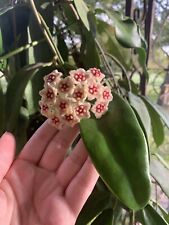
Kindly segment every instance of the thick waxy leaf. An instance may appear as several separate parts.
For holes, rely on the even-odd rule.
[[[166,219],[163,219],[151,205],[147,205],[143,210],[139,211],[136,215],[137,221],[141,222],[142,224],[143,225],[168,225],[168,223],[164,220]]]
[[[104,51],[107,52],[113,56],[125,69],[125,70],[129,70],[129,69],[131,65],[131,53],[130,49],[127,49],[121,46],[117,40],[115,36],[115,28],[112,26],[100,20],[97,20],[97,26],[98,38],[100,39],[100,43],[102,43],[104,47]]]
[[[158,183],[166,195],[169,197],[169,179],[167,179],[169,176],[169,169],[164,166],[164,164],[163,164],[155,157],[151,157],[150,170],[151,174]]]
[[[107,209],[103,211],[94,221],[91,225],[104,225],[102,224],[107,225],[112,225],[113,215],[113,210],[111,209]]]
[[[120,44],[126,48],[140,48],[142,45],[141,35],[140,34],[136,23],[131,19],[127,17],[125,18],[122,17],[122,15],[114,11],[115,12],[111,13],[108,11],[101,9],[96,9],[97,14],[98,13],[102,13],[107,14],[112,21],[115,28],[116,39],[117,39]]]
[[[15,128],[14,132],[13,132],[16,139],[16,144],[17,142],[16,150],[18,154],[26,143],[28,139],[27,136],[27,130],[29,119],[29,115],[27,109],[23,107],[21,107],[20,112],[18,117],[17,126]]]
[[[94,191],[90,196],[81,211],[76,222],[76,225],[85,225],[89,223],[91,221],[105,209],[110,206],[110,198],[111,194],[109,192],[99,191]]]
[[[141,47],[141,38],[138,32],[137,26],[135,22],[129,18],[124,20],[116,19],[115,22],[115,29],[116,37],[120,44],[121,44],[125,47],[130,48]]]
[[[168,128],[169,128],[169,114],[167,110],[161,106],[156,104],[156,103],[151,102],[148,98],[144,97],[142,97],[142,98],[146,104],[148,106],[146,107],[151,107],[156,111],[163,121]]]
[[[78,11],[79,16],[81,19],[83,23],[87,29],[88,30],[90,30],[90,24],[89,26],[88,16],[89,10],[86,4],[83,0],[74,0],[74,3],[76,7],[77,13]]]
[[[168,128],[169,128],[169,114],[167,110],[163,107],[159,105],[155,104],[153,105],[154,107],[157,111],[163,121]]]
[[[14,77],[11,81],[7,89],[6,100],[6,116],[7,120],[6,122],[8,131],[13,131],[16,126],[20,110],[20,108],[22,104],[23,96],[26,86],[28,82],[37,71],[39,66],[38,65],[30,68],[24,69],[23,69],[16,75]]]
[[[146,205],[150,196],[150,187],[149,166],[148,151],[146,139],[134,113],[129,104],[116,94],[114,93],[114,98],[109,106],[109,110],[102,118],[98,120],[90,118],[91,119],[85,119],[81,121],[81,134],[90,156],[98,172],[109,188],[126,206],[132,209],[140,209]]]
[[[146,77],[146,81],[147,80],[149,79],[149,75],[147,69],[146,63],[147,55],[145,49],[140,47],[141,48],[137,48],[135,49],[137,54],[138,54],[138,60],[137,58],[136,56],[133,61],[135,61],[137,59],[138,61],[138,64],[140,65],[135,65],[140,72]]]
[[[163,124],[161,120],[161,118],[158,112],[152,104],[150,104],[150,102],[145,99],[147,98],[142,97],[142,98],[144,101],[149,112],[150,117],[151,119],[152,131],[154,140],[157,146],[161,145],[163,143],[164,139],[164,129]]]
[[[147,109],[142,99],[139,97],[130,92],[129,95],[129,99],[130,103],[132,106],[136,111],[139,116],[147,134],[149,137],[149,135],[151,131],[151,121],[148,110]]]
[[[95,41],[92,34],[90,34],[92,33],[87,31],[85,32],[84,30],[85,34],[85,38],[84,42],[85,46],[85,52],[82,60],[86,68],[90,68],[94,67],[99,68],[100,66],[100,60],[98,52],[96,46]]]

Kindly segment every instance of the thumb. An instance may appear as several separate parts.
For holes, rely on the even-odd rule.
[[[8,171],[14,159],[15,151],[15,140],[12,134],[7,132],[3,134],[3,135],[0,139],[0,183]]]

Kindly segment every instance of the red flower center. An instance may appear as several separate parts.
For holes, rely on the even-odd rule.
[[[103,98],[105,99],[109,99],[110,98],[110,94],[109,91],[104,91],[103,94]]]
[[[92,94],[97,94],[98,90],[97,86],[95,85],[91,86],[89,86],[89,93]]]
[[[91,69],[92,74],[96,77],[100,77],[101,76],[101,72],[100,69],[94,68]]]
[[[52,90],[49,89],[46,94],[47,99],[53,99],[54,98],[54,94]]]
[[[101,103],[97,105],[96,108],[96,112],[99,113],[103,112],[105,109],[105,105],[102,103]]]
[[[69,122],[74,120],[74,116],[71,114],[67,114],[69,115],[65,115],[65,120],[67,120]]]
[[[51,83],[52,82],[56,79],[56,76],[52,74],[47,77],[47,82]]]
[[[66,108],[66,104],[67,106],[66,102],[60,102],[59,106],[61,110],[65,110]]]
[[[83,93],[82,92],[78,90],[79,91],[75,91],[74,93],[74,97],[77,99],[81,99],[83,97]]]
[[[78,72],[74,74],[74,79],[77,81],[85,81],[86,79],[85,73],[79,72]]]
[[[87,111],[84,105],[81,105],[77,107],[76,110],[77,115],[82,115],[86,114]]]
[[[55,116],[55,117],[52,118],[52,122],[55,124],[58,124],[60,122],[59,118]]]
[[[60,90],[63,92],[67,92],[69,89],[69,85],[66,83],[62,83],[60,86]]]
[[[42,105],[42,110],[46,112],[48,111],[49,107],[46,105]]]

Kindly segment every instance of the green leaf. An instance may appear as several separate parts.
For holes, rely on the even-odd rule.
[[[101,191],[94,190],[83,207],[78,217],[75,225],[85,225],[89,223],[91,221],[97,216],[105,209],[110,206],[110,196],[111,196],[109,192]]]
[[[169,129],[169,114],[167,110],[163,107],[159,105],[155,104],[153,104],[154,107],[158,113],[165,124]]]
[[[34,114],[37,110],[37,107],[35,107],[35,103],[34,94],[33,94],[34,92],[32,82],[32,80],[28,81],[28,83],[25,89],[24,98],[26,100],[26,104],[28,112],[29,116],[30,115]]]
[[[168,225],[168,223],[164,220],[166,219],[163,219],[151,205],[147,205],[144,209],[138,212],[137,212],[136,216],[137,220],[138,221],[142,223],[142,225]]]
[[[120,44],[127,48],[136,48],[141,47],[141,40],[140,36],[138,32],[137,26],[136,24],[132,19],[128,18],[124,20],[121,20],[116,18],[115,23],[115,31],[116,37]]]
[[[113,92],[114,100],[110,103],[108,112],[100,119],[91,118],[82,120],[80,124],[82,137],[91,158],[100,175],[109,188],[111,192],[115,194],[118,199],[129,208],[136,210],[145,206],[149,200],[150,194],[149,160],[148,148],[146,139],[143,132],[133,111],[127,102],[122,99],[121,97],[114,93]]]
[[[23,107],[21,107],[20,112],[19,114],[17,123],[14,131],[13,132],[16,139],[17,146],[16,147],[17,154],[21,151],[24,145],[26,144],[27,140],[27,129],[29,121],[29,115],[27,109]]]
[[[145,75],[145,76],[148,82],[149,77],[148,70],[147,72],[146,60],[147,56],[146,51],[144,48],[137,48],[135,49],[137,54],[138,54],[138,59],[139,67],[140,67],[141,65],[142,74]],[[137,67],[138,67],[138,66],[135,66]],[[136,68],[138,69],[140,68],[138,68]],[[135,58],[136,60],[136,57]]]
[[[159,105],[158,105],[155,103],[151,102],[151,100],[150,100],[146,97],[142,97],[147,106],[149,106],[153,108],[158,114],[161,118],[167,127],[169,128],[169,114],[167,110],[163,107]]]
[[[74,0],[74,3],[76,7],[76,9],[78,13],[78,14],[86,28],[87,28],[88,32],[90,29],[90,25],[88,20],[88,16],[89,10],[86,4],[83,0]]]
[[[94,67],[99,68],[100,66],[100,60],[97,48],[96,47],[95,41],[91,33],[89,32],[85,32],[85,39],[86,51],[84,56],[83,57],[82,61],[83,61],[86,68],[90,68]]]
[[[60,34],[57,35],[58,45],[58,49],[63,59],[63,60],[67,62],[68,61],[69,51],[64,39],[64,37]]]
[[[128,93],[130,103],[132,106],[136,111],[139,116],[147,134],[149,137],[151,130],[151,121],[148,110],[147,109],[143,101],[140,97],[133,94],[134,93],[129,92],[129,95]]]
[[[158,183],[166,195],[169,197],[169,180],[165,178],[168,178],[169,176],[169,169],[162,164],[156,157],[151,157],[150,166],[150,170],[151,174]]]
[[[107,14],[112,21],[115,27],[115,31],[116,37],[119,43],[126,48],[138,48],[142,46],[142,42],[140,33],[139,32],[137,24],[130,18],[127,17],[123,18],[122,15],[117,12],[110,13],[107,9],[105,12],[105,14]]]
[[[103,211],[94,221],[91,225],[104,225],[102,224],[107,225],[112,225],[113,215],[113,210],[111,209],[107,209]]]
[[[141,97],[146,105],[147,109],[148,109],[151,120],[152,131],[154,140],[157,146],[157,147],[161,145],[163,143],[164,139],[164,127],[159,114],[155,107],[153,107],[150,103],[145,97]]]
[[[33,76],[37,72],[40,65],[37,64],[37,65],[30,67],[25,68],[23,69],[16,75],[14,77],[9,84],[6,95],[6,116],[7,120],[6,122],[7,126],[7,130],[12,132],[15,128],[16,127],[19,114],[23,99],[24,92],[27,84],[28,82]]]
[[[130,50],[123,47],[122,47],[116,39],[115,34],[115,28],[112,26],[98,19],[97,20],[97,25],[98,39],[99,39],[102,46],[104,46],[103,48],[105,52],[107,52],[113,56],[125,69],[125,70],[129,70],[131,66],[131,52]]]

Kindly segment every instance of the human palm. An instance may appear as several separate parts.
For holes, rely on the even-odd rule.
[[[15,142],[12,135],[7,132],[0,140],[0,224],[7,225],[71,225],[75,224],[76,219],[81,209],[92,190],[97,180],[98,176],[85,150],[85,148],[81,140],[77,144],[71,154],[67,157],[65,157],[67,150],[70,146],[78,134],[78,130],[77,127],[71,129],[65,127],[62,131],[58,132],[46,122],[34,135],[25,146],[18,157],[13,161],[15,145]]]

